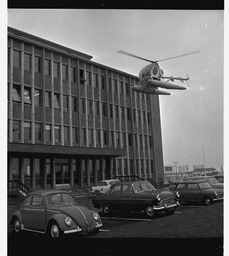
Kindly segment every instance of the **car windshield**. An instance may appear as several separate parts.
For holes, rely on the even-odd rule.
[[[199,182],[199,187],[202,189],[206,189],[211,188],[211,185],[207,182],[201,182],[200,184]]]
[[[148,192],[152,191],[156,191],[156,190],[153,185],[149,182],[137,182],[139,183],[134,183],[133,186],[134,191],[137,193]]]
[[[47,196],[47,199],[48,205],[53,205],[63,203],[72,203],[70,204],[74,203],[74,199],[73,198],[70,194],[66,193],[54,193],[56,194],[51,194]]]

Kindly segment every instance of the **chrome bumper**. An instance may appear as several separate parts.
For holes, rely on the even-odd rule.
[[[164,210],[175,207],[179,206],[180,204],[178,201],[177,203],[169,205],[166,205],[166,204],[163,206],[154,206],[153,209],[156,210]]]
[[[64,231],[64,234],[68,234],[80,232],[84,231],[83,228],[79,228],[79,226],[77,229],[69,230]],[[97,223],[96,226],[96,228],[98,228],[102,226],[102,224]]]

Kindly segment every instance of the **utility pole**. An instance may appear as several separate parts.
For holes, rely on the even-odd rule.
[[[204,146],[202,146],[203,154],[203,159],[204,167],[205,175],[206,177],[206,172],[205,159],[205,155]]]
[[[175,164],[176,170],[176,178],[177,180],[178,168],[178,163],[180,162],[172,162]]]

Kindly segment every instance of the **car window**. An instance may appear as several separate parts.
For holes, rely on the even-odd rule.
[[[199,190],[199,188],[198,184],[194,183],[195,184],[188,184],[188,190]]]
[[[202,189],[206,189],[211,188],[211,185],[207,182],[201,182],[200,184],[199,182],[199,187]]]
[[[105,182],[100,182],[99,181],[98,186],[107,186],[109,185]]]
[[[214,184],[218,183],[217,179],[215,178],[210,178],[207,180],[211,185]]]
[[[31,207],[38,208],[43,208],[44,206],[44,198],[40,196],[33,196],[31,200]]]
[[[62,201],[65,202],[70,203],[74,203],[74,201],[73,197],[69,194],[62,194]]]
[[[122,194],[128,194],[126,193],[130,194],[128,193],[133,193],[133,191],[131,187],[129,186],[131,185],[124,184],[122,187]]]
[[[186,188],[186,184],[178,184],[177,186],[177,190],[185,190]]]
[[[110,194],[119,194],[121,190],[121,185],[117,185],[119,186],[115,186],[110,192]]]
[[[23,206],[25,207],[29,206],[29,204],[31,197],[29,197],[25,198],[25,199],[22,203]]]
[[[141,182],[137,183],[134,183],[133,186],[135,192],[138,193],[150,191],[154,191],[155,189],[151,183],[149,182]]]

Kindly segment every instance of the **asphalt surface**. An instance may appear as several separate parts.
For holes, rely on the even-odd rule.
[[[194,256],[211,256],[209,255],[219,256],[223,255],[223,201],[206,207],[199,205],[190,205],[178,207],[174,215],[168,216],[159,215],[152,219],[145,218],[144,214],[133,214],[113,213],[107,216],[100,212],[103,222],[103,226],[100,232],[94,235],[84,237],[76,236],[67,236],[58,241],[50,241],[44,236],[31,233],[25,233],[19,237],[14,237],[11,225],[8,229],[8,256],[15,255],[48,255],[51,249],[52,255],[72,255],[81,253],[89,255],[120,255],[118,254],[128,255],[133,253],[141,254],[164,255],[164,253],[171,255]],[[8,200],[8,220],[12,216],[13,212],[17,207],[20,200],[11,200]],[[77,202],[84,205],[92,209],[91,200],[87,197],[78,197]]]

